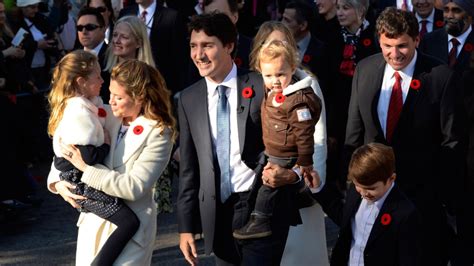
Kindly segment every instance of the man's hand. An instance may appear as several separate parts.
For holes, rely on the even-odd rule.
[[[194,236],[192,233],[180,233],[180,248],[186,260],[187,260],[190,265],[195,266],[198,264],[197,254]]]
[[[263,184],[270,187],[275,188],[289,184],[291,184],[298,181],[298,176],[293,170],[284,168],[279,166],[279,165],[268,162],[264,168],[262,176]]]

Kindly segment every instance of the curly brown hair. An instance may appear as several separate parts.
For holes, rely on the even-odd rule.
[[[381,13],[376,22],[376,30],[379,37],[383,34],[389,38],[396,38],[406,33],[415,40],[419,36],[419,27],[418,22],[414,14],[411,12],[401,10],[394,7],[388,7]]]

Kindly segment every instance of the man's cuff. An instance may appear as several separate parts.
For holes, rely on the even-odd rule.
[[[303,179],[299,166],[296,166],[291,169],[298,175],[298,180],[292,183],[293,184],[295,184],[299,182]],[[313,194],[315,193],[319,193],[323,188],[325,184],[326,183],[322,180],[320,180],[321,182],[320,186],[316,188],[310,188],[310,190]]]

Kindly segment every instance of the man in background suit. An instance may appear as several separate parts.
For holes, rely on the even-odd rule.
[[[418,22],[412,13],[392,8],[383,11],[377,21],[377,27],[382,53],[366,58],[358,64],[353,81],[345,144],[346,164],[355,148],[365,143],[376,142],[392,145],[395,154],[398,184],[403,192],[412,200],[420,212],[422,220],[422,265],[446,265],[447,259],[449,231],[446,217],[445,206],[452,208],[454,196],[460,185],[458,170],[462,168],[459,138],[460,127],[456,113],[457,96],[456,75],[447,66],[438,66],[439,62],[416,51],[416,47],[419,41]]]
[[[450,1],[444,0],[445,5],[443,11],[445,24],[444,29],[438,29],[424,36],[423,41],[420,45],[419,49],[424,53],[437,58],[455,70],[461,73],[468,68],[469,63],[470,53],[474,48],[474,33],[472,30],[472,26],[474,14],[474,0],[454,0]]]
[[[99,64],[101,68],[101,76],[104,81],[101,88],[100,95],[104,103],[108,103],[110,96],[109,86],[110,82],[110,72],[104,71],[106,62],[105,59],[106,52],[108,45],[104,42],[105,32],[105,23],[101,13],[94,8],[84,7],[79,11],[78,16],[77,25],[76,25],[79,43],[82,45],[84,50],[92,53],[98,57]]]
[[[186,39],[186,29],[183,20],[175,9],[168,8],[163,6],[160,1],[154,0],[136,0],[136,4],[133,4],[121,10],[119,16],[122,17],[127,15],[138,16],[145,23],[149,37],[154,60],[157,67],[165,79],[168,89],[174,94],[184,88],[184,82],[185,73],[183,70],[188,65]]]
[[[279,265],[285,245],[290,223],[299,218],[298,210],[289,205],[289,200],[284,197],[275,205],[279,207],[272,217],[272,236],[250,241],[236,241],[232,236],[232,231],[245,225],[255,202],[256,193],[262,184],[261,173],[266,160],[263,151],[260,109],[264,91],[262,77],[254,73],[239,73],[231,55],[234,49],[237,35],[236,28],[228,17],[221,13],[212,13],[194,17],[189,25],[191,57],[203,78],[180,93],[178,105],[180,133],[180,163],[179,190],[177,206],[178,228],[180,235],[180,247],[187,261],[192,265],[197,265],[197,255],[194,234],[204,233],[205,254],[215,253],[217,265]],[[297,178],[293,171],[279,168],[284,173],[282,185],[294,182]]]
[[[434,5],[434,0],[411,0],[413,7],[413,11],[419,23],[419,30],[421,39],[427,33],[431,32],[436,29],[443,28],[444,24],[443,11],[435,8]]]
[[[327,81],[329,60],[327,56],[328,52],[324,43],[311,34],[314,20],[315,20],[314,7],[304,1],[296,0],[287,3],[283,14],[282,23],[286,25],[290,30],[297,43],[300,60],[303,66],[308,67],[311,72],[316,76],[323,92],[324,95],[329,90]]]

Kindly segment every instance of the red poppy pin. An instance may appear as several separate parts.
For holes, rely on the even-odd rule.
[[[472,52],[474,49],[474,48],[473,44],[469,43],[465,43],[464,48],[465,51],[468,52]]]
[[[384,213],[381,217],[381,224],[386,226],[390,224],[392,219],[391,215],[387,213]]]
[[[240,67],[242,64],[242,59],[238,57],[237,56],[234,60],[234,62],[236,65],[236,66]]]
[[[106,117],[107,113],[106,113],[105,109],[101,108],[98,108],[98,116],[101,117]]]
[[[242,94],[243,97],[248,99],[253,97],[254,93],[251,87],[247,87],[243,89]]]
[[[418,90],[420,88],[421,84],[421,82],[417,79],[412,79],[412,80],[410,84],[410,88],[415,89],[413,90]]]
[[[444,26],[444,22],[440,20],[439,20],[435,22],[436,27],[443,27]]]
[[[275,101],[278,103],[283,103],[285,100],[286,96],[281,93],[279,93],[275,95]]]
[[[133,133],[137,135],[140,135],[143,131],[144,130],[142,126],[138,125],[133,128]]]
[[[364,39],[362,43],[363,43],[363,45],[367,47],[371,45],[372,43],[371,39],[367,38],[365,39]]]
[[[309,63],[311,60],[311,56],[306,54],[305,56],[304,54],[303,61],[305,63]]]

